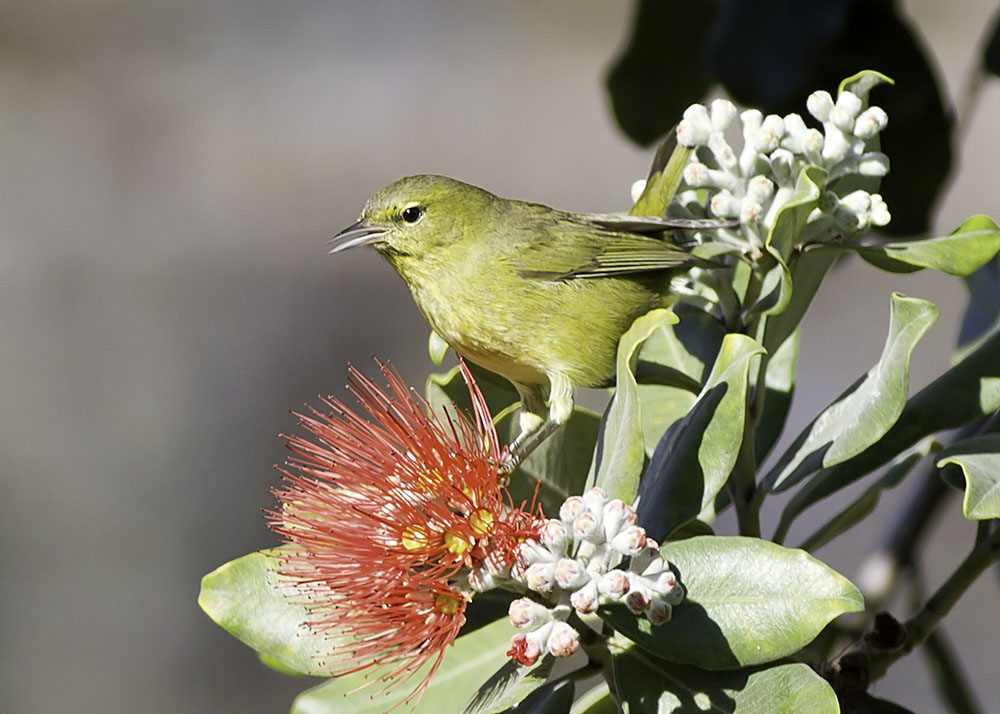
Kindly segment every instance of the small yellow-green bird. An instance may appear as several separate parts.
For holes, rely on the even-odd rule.
[[[520,432],[503,467],[508,472],[572,414],[574,387],[602,387],[613,381],[618,340],[638,316],[666,303],[669,280],[664,270],[706,264],[667,240],[671,228],[719,227],[720,221],[691,221],[608,214],[585,214],[560,211],[540,204],[502,198],[480,188],[443,176],[415,175],[392,182],[369,198],[357,222],[335,236],[331,253],[360,245],[371,245],[386,258],[404,280],[431,328],[461,356],[511,381],[521,397]]]

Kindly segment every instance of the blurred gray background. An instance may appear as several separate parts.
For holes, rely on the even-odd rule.
[[[651,154],[630,145],[616,129],[602,85],[603,72],[625,35],[631,13],[627,3],[573,0],[527,3],[244,1],[6,0],[0,3],[0,563],[0,712],[281,712],[307,683],[270,672],[246,648],[208,620],[196,606],[200,576],[227,560],[275,542],[260,517],[284,450],[277,433],[293,428],[289,410],[323,392],[340,393],[347,362],[366,365],[372,353],[392,360],[418,385],[429,370],[425,326],[398,277],[370,250],[327,257],[326,239],[354,220],[365,198],[382,184],[411,172],[445,173],[509,195],[576,210],[625,210],[631,181],[645,175]],[[965,295],[959,282],[932,274],[889,277],[857,262],[842,267],[821,293],[805,328],[792,427],[800,427],[877,359],[883,342],[891,289],[936,301],[942,316],[914,355],[912,386],[921,387],[946,365]],[[972,212],[998,213],[1000,87],[985,86],[936,225],[944,233]],[[904,4],[935,54],[952,99],[962,91],[993,2],[919,0]],[[947,622],[987,710],[1000,699],[995,643],[1000,640],[996,580],[990,575],[974,586]],[[955,500],[937,526],[927,565],[940,581],[970,545],[974,533]],[[940,710],[917,653],[873,689],[920,712]],[[851,577],[901,494],[892,493],[862,529],[820,554]]]

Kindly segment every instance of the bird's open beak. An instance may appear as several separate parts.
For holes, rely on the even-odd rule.
[[[380,241],[387,230],[383,227],[370,225],[362,221],[358,221],[340,232],[331,239],[330,253],[336,253],[356,246],[373,244]]]

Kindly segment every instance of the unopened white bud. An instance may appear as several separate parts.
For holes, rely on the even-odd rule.
[[[676,135],[679,145],[687,147],[694,147],[706,144],[712,131],[712,124],[706,108],[698,103],[688,107],[683,114],[683,118],[676,128]]]
[[[774,183],[769,179],[762,175],[758,175],[749,180],[747,188],[747,198],[761,205],[770,198],[774,191],[775,187]]]
[[[646,179],[638,179],[631,184],[630,193],[631,200],[633,204],[639,200],[645,188],[647,181]]]
[[[879,152],[870,152],[859,157],[857,172],[861,175],[878,177],[885,176],[889,171],[889,161],[888,156]]]
[[[811,115],[823,123],[828,120],[830,113],[834,106],[833,98],[829,93],[824,90],[818,90],[809,95],[806,103],[807,109]]]
[[[867,139],[872,138],[886,128],[888,121],[888,117],[885,111],[881,108],[877,106],[871,106],[859,115],[855,121],[853,131],[854,135],[860,138]]]
[[[724,132],[730,125],[737,115],[738,111],[736,106],[730,101],[726,99],[714,99],[711,104],[711,124],[713,132]]]
[[[567,623],[563,622],[554,622],[547,644],[550,653],[556,657],[566,657],[570,656],[576,652],[579,646],[579,635],[575,629]]]

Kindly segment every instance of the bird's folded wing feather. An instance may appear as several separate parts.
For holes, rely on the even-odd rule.
[[[607,230],[578,220],[565,219],[553,224],[539,227],[530,243],[520,246],[512,260],[513,266],[522,276],[552,280],[623,275],[668,269],[684,265],[696,265],[704,262],[674,245],[667,240],[634,233]]]

